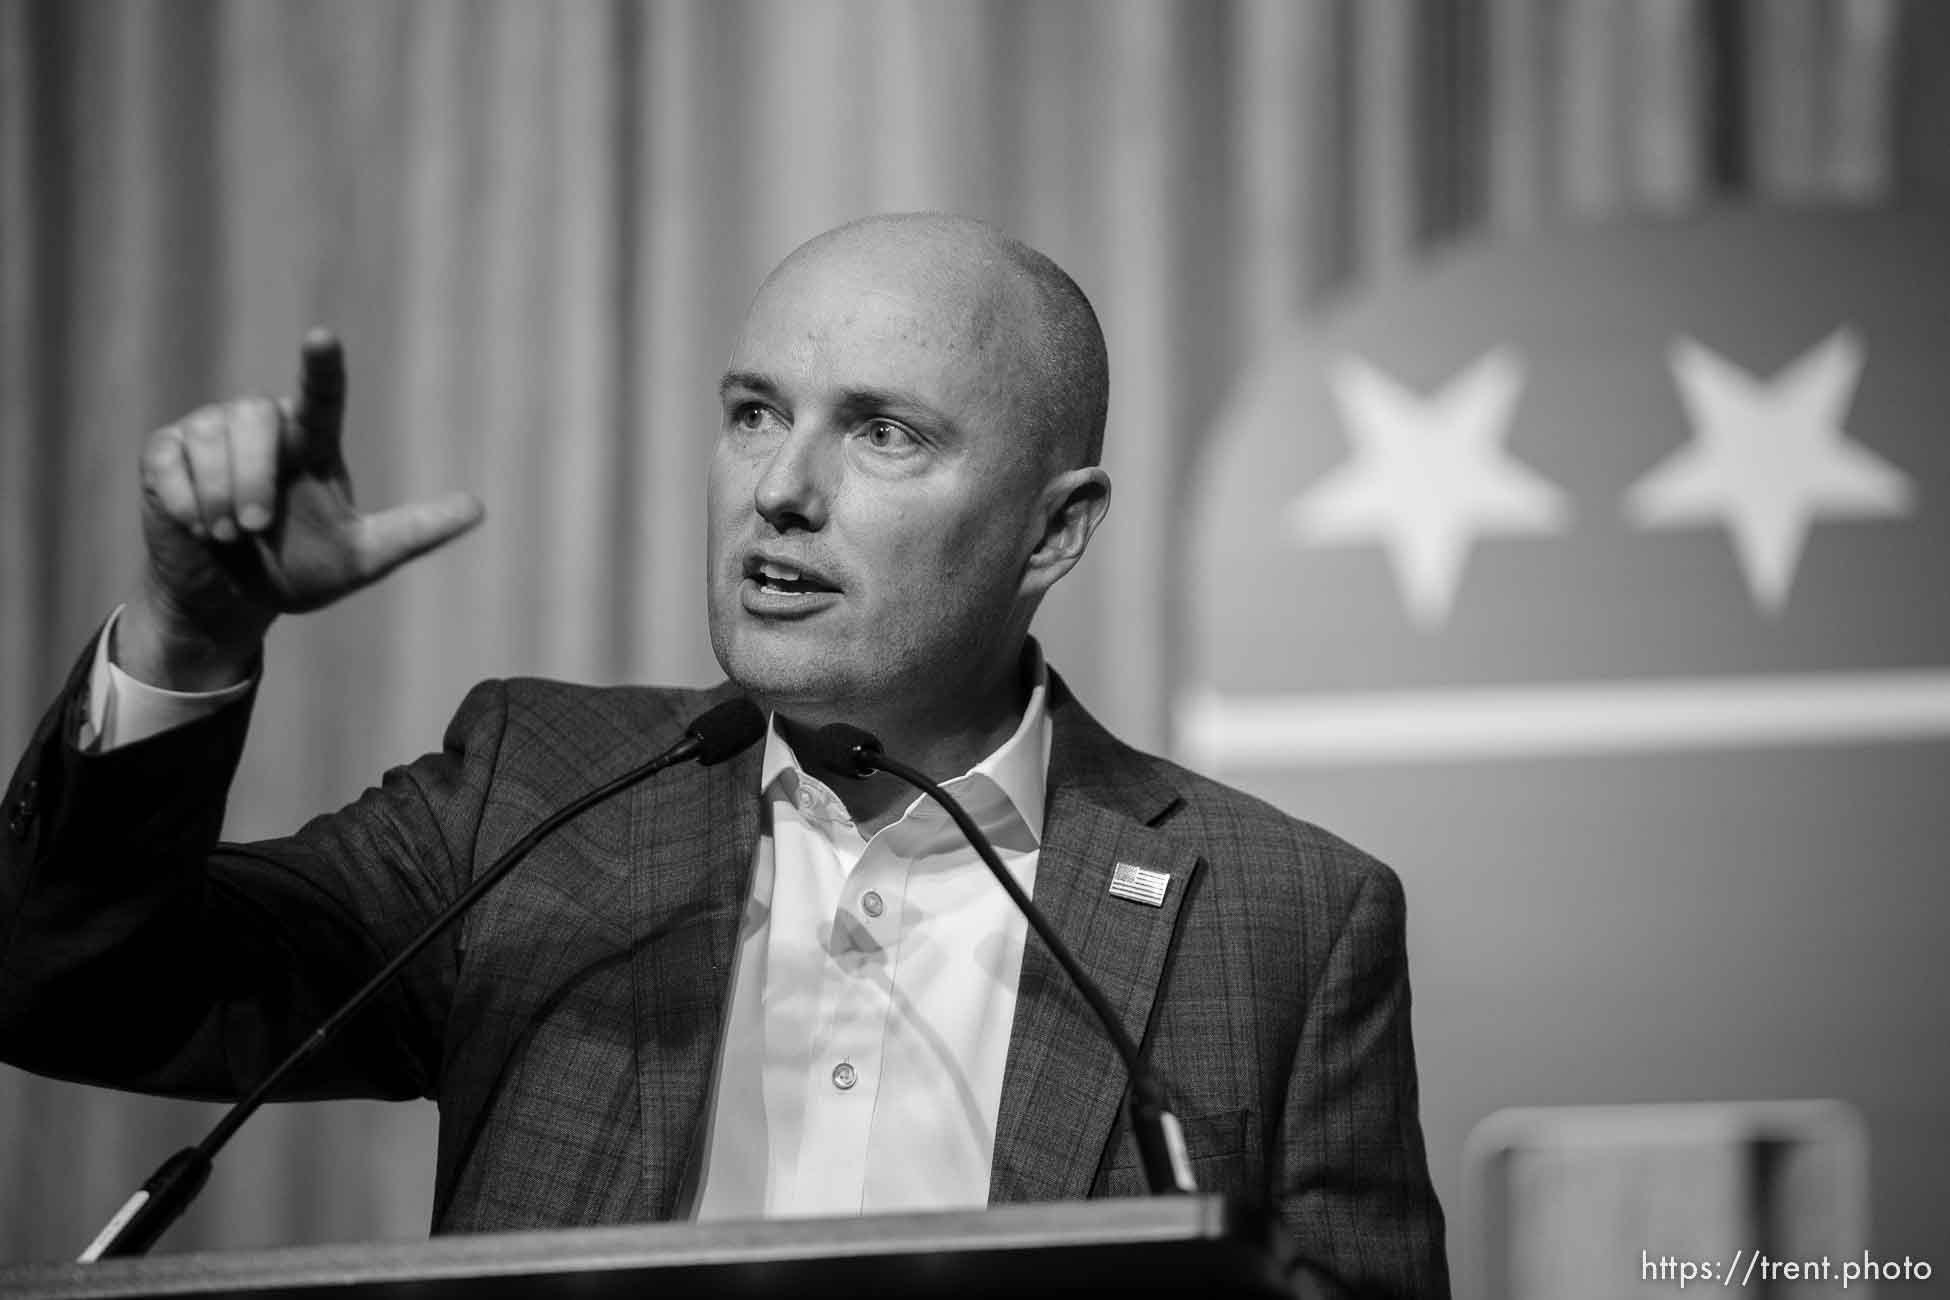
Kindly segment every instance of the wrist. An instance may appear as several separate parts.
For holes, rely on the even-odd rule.
[[[248,680],[257,670],[268,620],[241,619],[233,626],[212,632],[186,617],[165,594],[146,589],[128,602],[114,628],[108,649],[110,660],[121,670],[146,685],[177,692],[211,692]]]

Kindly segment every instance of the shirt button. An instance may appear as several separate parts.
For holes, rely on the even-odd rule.
[[[883,914],[884,908],[884,901],[878,893],[873,891],[868,891],[862,897],[861,901],[863,909],[868,916],[877,918]]]
[[[843,1061],[834,1068],[831,1076],[835,1087],[843,1091],[852,1088],[858,1080],[857,1072],[851,1064]]]

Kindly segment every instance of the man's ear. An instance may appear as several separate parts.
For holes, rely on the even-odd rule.
[[[1100,466],[1088,466],[1062,472],[1051,479],[1042,491],[1039,508],[1042,533],[1028,558],[1023,578],[1024,594],[1041,596],[1071,569],[1082,556],[1094,532],[1107,513],[1111,492],[1110,476]]]

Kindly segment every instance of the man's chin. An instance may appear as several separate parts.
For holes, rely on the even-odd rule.
[[[753,644],[751,638],[735,638],[731,644],[715,646],[720,667],[729,679],[765,710],[778,712],[812,726],[848,719],[848,701],[855,699],[861,687],[859,667],[832,653],[807,653],[807,648],[775,644]]]

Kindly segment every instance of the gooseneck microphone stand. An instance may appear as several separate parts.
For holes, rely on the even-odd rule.
[[[114,1216],[79,1258],[80,1262],[143,1254],[184,1211],[208,1180],[215,1156],[288,1075],[314,1055],[395,978],[401,969],[487,892],[546,835],[591,806],[671,766],[694,760],[708,766],[729,759],[764,734],[765,716],[749,699],[741,697],[719,704],[692,722],[683,741],[549,815],[511,846],[431,922],[230,1109],[201,1141],[170,1156]]]
[[[885,754],[877,737],[859,728],[836,722],[820,729],[812,738],[811,751],[827,768],[861,779],[881,770],[923,791],[946,811],[1044,943],[1095,1014],[1127,1067],[1130,1079],[1128,1114],[1150,1191],[1154,1194],[1194,1194],[1196,1187],[1177,1118],[1167,1109],[1164,1083],[1149,1066],[1103,994],[1041,912],[1003,866],[990,841],[958,802],[923,772]]]

